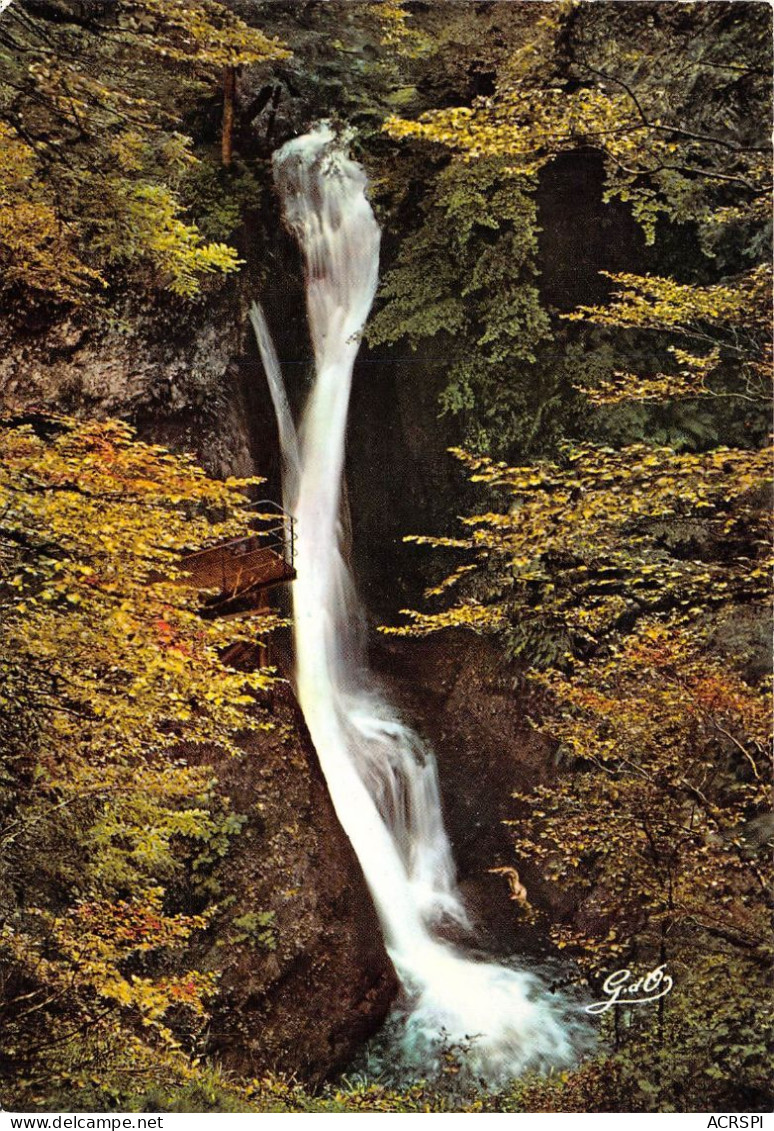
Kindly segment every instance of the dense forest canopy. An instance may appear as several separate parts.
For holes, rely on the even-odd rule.
[[[771,344],[771,7],[763,3],[488,2],[288,0],[15,0],[0,16],[0,292],[8,381],[0,426],[0,845],[0,1023],[8,1037],[0,1073],[3,1107],[125,1109],[611,1111],[767,1110],[768,861],[768,649]],[[565,914],[540,926],[595,989],[609,965],[668,966],[681,989],[655,1009],[606,1017],[597,1053],[570,1073],[519,1081],[501,1095],[464,1094],[448,1079],[395,1092],[382,1081],[312,1093],[279,1077],[226,1076],[212,1057],[207,1025],[220,989],[213,939],[248,939],[259,964],[278,946],[271,911],[259,906],[237,919],[228,898],[230,852],[248,818],[217,786],[210,762],[270,728],[274,669],[223,663],[224,648],[275,629],[279,616],[234,623],[202,619],[197,594],[177,584],[180,554],[243,533],[259,477],[210,478],[178,442],[176,455],[155,444],[152,405],[135,399],[109,421],[100,403],[33,381],[21,397],[32,342],[51,342],[50,365],[68,355],[70,340],[101,343],[149,324],[161,339],[227,308],[241,325],[247,302],[282,266],[268,157],[276,146],[324,116],[346,128],[384,231],[381,289],[363,338],[370,357],[410,359],[425,434],[437,429],[466,473],[443,523],[400,531],[416,543],[417,575],[434,577],[421,604],[384,632],[405,638],[458,628],[488,635],[529,684],[513,698],[555,750],[553,778],[512,800],[514,919],[536,924],[544,914],[518,879],[525,860],[573,895]],[[177,410],[194,420],[204,397],[191,377]]]

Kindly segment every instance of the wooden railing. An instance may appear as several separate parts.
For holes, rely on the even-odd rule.
[[[292,580],[295,576],[295,533],[293,516],[272,500],[260,500],[253,505],[255,521],[268,523],[246,535],[185,556],[180,563],[186,574],[185,584],[201,590],[216,590],[215,594],[206,599],[203,611],[210,616],[235,615],[264,605],[259,595],[271,586]]]

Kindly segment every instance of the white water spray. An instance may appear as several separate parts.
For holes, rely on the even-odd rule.
[[[337,815],[356,852],[375,903],[390,956],[405,991],[406,1013],[402,1042],[404,1059],[425,1071],[435,1067],[444,1046],[464,1046],[469,1070],[494,1085],[530,1067],[569,1064],[575,1057],[573,1027],[564,1009],[533,974],[467,957],[437,934],[444,924],[470,925],[456,886],[451,849],[443,826],[435,758],[380,694],[366,666],[362,612],[342,551],[340,515],[347,414],[353,367],[361,333],[376,291],[380,232],[365,194],[367,180],[361,167],[348,158],[329,125],[322,123],[307,135],[287,143],[274,156],[274,176],[282,198],[285,221],[298,240],[304,257],[309,325],[314,351],[316,376],[297,437],[273,347],[261,311],[254,307],[252,317],[276,412],[283,455],[285,504],[296,515],[296,580],[293,586],[296,675],[299,700],[317,751]]]

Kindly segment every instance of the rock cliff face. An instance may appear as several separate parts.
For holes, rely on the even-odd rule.
[[[506,876],[493,869],[518,867],[520,880],[526,888],[531,903],[557,921],[571,914],[574,907],[573,892],[546,884],[529,860],[515,861],[508,821],[518,820],[519,806],[512,796],[549,780],[556,772],[553,746],[530,725],[530,716],[539,714],[539,704],[526,687],[522,670],[507,661],[492,643],[465,630],[449,630],[421,640],[388,640],[374,652],[377,666],[407,718],[433,747],[438,763],[444,813],[458,871],[458,880],[482,940],[490,950],[504,954],[530,953],[539,958],[547,953],[544,929],[534,930],[524,923],[511,900]]]
[[[291,690],[284,686],[273,697],[274,730],[246,741],[243,758],[225,760],[216,765],[220,789],[246,821],[222,869],[223,892],[233,898],[228,919],[243,922],[224,930],[201,960],[205,966],[221,971],[219,992],[210,1031],[209,1050],[226,1068],[253,1075],[269,1069],[315,1082],[346,1066],[362,1042],[372,1034],[384,1018],[397,989],[395,975],[384,950],[381,933],[359,865],[333,811],[317,758]],[[244,916],[265,911],[273,912],[272,934],[277,948],[269,950],[244,929]]]
[[[109,319],[90,320],[89,316],[74,314],[52,326],[29,325],[18,329],[0,350],[0,398],[6,410],[23,411],[33,406],[84,416],[116,415],[139,424],[142,437],[194,452],[213,474],[252,474],[256,466],[255,445],[248,408],[235,365],[245,338],[237,287],[225,285],[197,303],[184,305],[164,296],[153,306],[132,298]]]

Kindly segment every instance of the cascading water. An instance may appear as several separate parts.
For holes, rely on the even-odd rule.
[[[443,824],[434,756],[382,697],[366,666],[362,611],[344,557],[340,519],[346,424],[352,375],[359,339],[376,291],[380,232],[366,197],[366,175],[349,157],[326,123],[283,146],[274,156],[274,177],[282,199],[285,222],[297,238],[304,257],[309,325],[314,351],[316,376],[297,436],[270,336],[259,308],[253,307],[252,317],[277,416],[283,457],[285,504],[296,515],[296,579],[293,592],[297,692],[340,821],[353,845],[375,903],[389,953],[405,992],[402,1058],[424,1070],[432,1070],[445,1046],[464,1046],[468,1067],[475,1076],[496,1085],[529,1067],[568,1064],[575,1058],[579,1025],[533,974],[469,957],[438,935],[445,925],[470,926],[456,886],[453,859]]]

